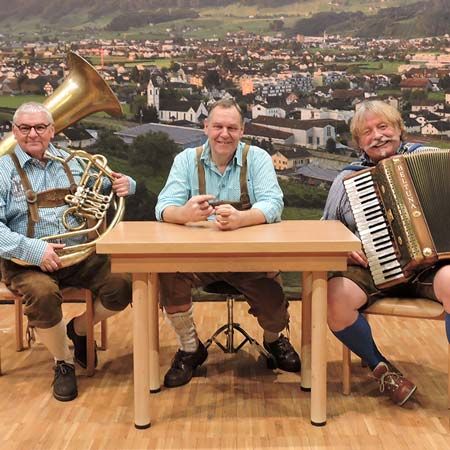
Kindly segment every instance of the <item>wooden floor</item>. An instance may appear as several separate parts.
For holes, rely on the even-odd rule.
[[[447,405],[447,348],[443,322],[373,318],[372,324],[380,347],[419,386],[415,398],[402,408],[391,405],[388,399],[378,393],[376,384],[367,376],[368,372],[354,360],[353,394],[347,398],[340,393],[340,348],[333,336],[329,334],[328,383],[328,424],[324,427],[311,427],[309,420],[309,395],[299,389],[299,375],[269,371],[262,360],[247,346],[236,355],[228,355],[211,346],[206,368],[186,386],[175,389],[166,389],[149,397],[152,407],[152,427],[146,430],[135,430],[133,423],[132,356],[131,312],[128,310],[109,321],[110,349],[100,353],[99,367],[94,377],[89,378],[78,368],[79,397],[75,401],[64,403],[54,400],[51,394],[52,360],[41,344],[18,354],[14,351],[13,306],[3,305],[0,309],[0,340],[4,375],[0,377],[0,449],[291,449],[310,448],[357,449],[362,448],[387,449],[450,449],[450,429]],[[194,309],[201,339],[206,339],[225,318],[225,303],[198,303]],[[175,338],[167,323],[161,319],[161,377],[166,370],[177,347]],[[260,339],[261,333],[253,317],[248,316],[245,302],[236,305],[236,316],[244,327]],[[300,348],[299,318],[300,304],[295,302],[291,304],[292,324],[291,337],[295,347]],[[65,305],[67,318],[77,314],[82,305]]]

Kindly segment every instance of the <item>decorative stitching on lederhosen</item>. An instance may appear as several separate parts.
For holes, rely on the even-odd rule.
[[[250,144],[245,144],[242,156],[242,166],[240,172],[240,202],[223,200],[219,204],[230,204],[239,211],[247,210],[251,208],[250,198],[248,193],[247,178],[247,158],[250,147]],[[196,148],[196,156],[198,173],[199,189],[199,195],[206,195],[206,185],[204,165],[201,162],[201,156],[204,148],[201,146]]]
[[[27,237],[33,238],[35,225],[39,220],[39,208],[51,208],[61,206],[65,204],[65,196],[71,193],[74,194],[77,187],[72,173],[67,163],[66,162],[62,162],[64,170],[68,179],[70,184],[69,188],[57,188],[44,191],[37,193],[32,189],[31,184],[28,177],[23,169],[20,165],[17,155],[13,152],[10,156],[15,166],[20,178],[22,185],[24,189],[28,207]]]

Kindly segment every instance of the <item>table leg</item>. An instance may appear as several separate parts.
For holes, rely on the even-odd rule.
[[[327,396],[327,353],[326,346],[327,324],[327,272],[315,272],[312,276],[312,347],[311,370],[311,424],[318,426],[322,426],[326,424]]]
[[[311,391],[311,307],[312,285],[312,272],[303,272],[302,287],[302,301],[301,338],[301,390],[306,391]]]
[[[149,371],[149,352],[148,346],[149,342],[148,305],[148,275],[144,273],[133,274],[133,359],[134,381],[134,409],[135,427],[138,429],[145,429],[150,427],[150,407],[148,395]]]
[[[159,281],[158,274],[154,273],[148,275],[149,291],[149,387],[150,393],[156,393],[160,392],[160,379],[159,346]]]

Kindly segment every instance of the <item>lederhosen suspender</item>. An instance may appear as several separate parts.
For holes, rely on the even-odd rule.
[[[239,210],[247,210],[251,208],[250,198],[249,198],[247,182],[247,158],[250,147],[250,144],[245,144],[243,151],[242,158],[242,166],[240,172],[240,202],[224,200],[220,202],[224,204],[229,204]],[[206,195],[206,188],[205,171],[204,166],[201,161],[201,156],[203,151],[203,147],[201,146],[196,148],[197,166],[198,170],[199,190],[199,195]]]
[[[39,208],[50,208],[62,206],[66,203],[64,200],[66,195],[75,192],[77,187],[72,173],[67,163],[63,162],[63,167],[70,184],[69,188],[56,188],[37,193],[32,190],[31,184],[24,170],[20,165],[17,155],[13,152],[10,156],[15,166],[18,173],[25,192],[28,208],[27,237],[34,237],[34,231],[35,225],[39,220]]]

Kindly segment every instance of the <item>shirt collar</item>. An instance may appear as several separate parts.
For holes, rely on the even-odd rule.
[[[228,165],[237,165],[242,167],[242,163],[243,149],[245,145],[241,140],[238,144],[237,148],[232,159]],[[203,151],[201,157],[205,165],[211,166],[213,163],[211,156],[211,148],[208,139],[203,146]]]
[[[36,159],[31,156],[22,149],[18,143],[15,148],[15,152],[18,159],[19,163],[22,168],[29,162],[36,160]],[[50,143],[48,147],[48,152],[49,150],[52,154],[56,154],[56,148]]]

